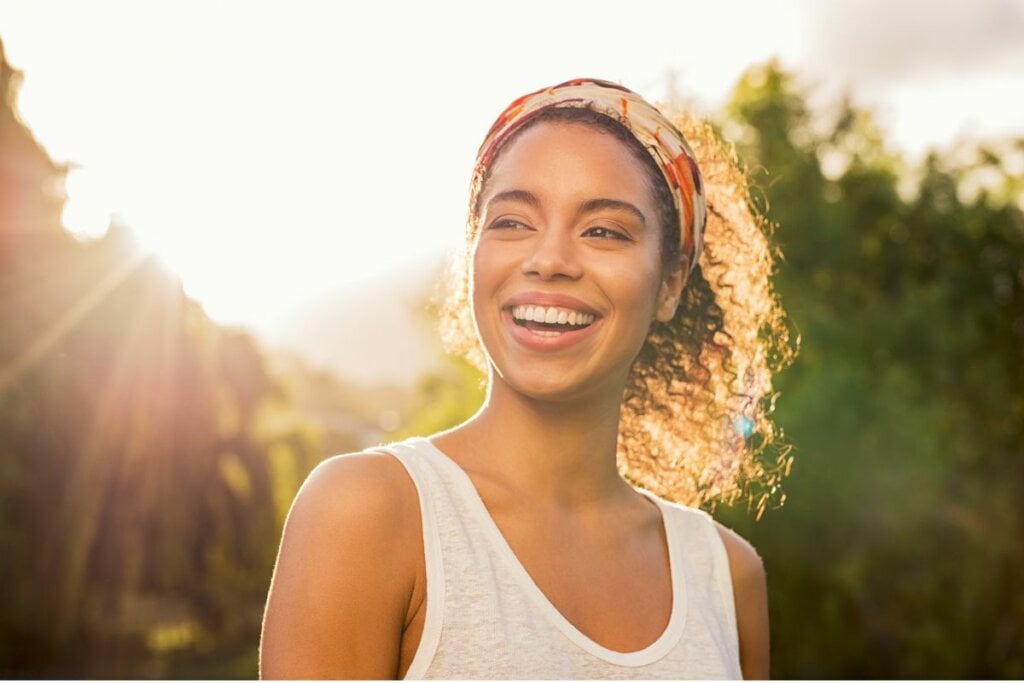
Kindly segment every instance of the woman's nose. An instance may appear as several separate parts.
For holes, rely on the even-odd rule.
[[[569,279],[578,279],[582,273],[570,231],[553,228],[548,228],[540,232],[534,241],[532,248],[522,263],[522,270],[524,274],[537,276],[544,280],[562,277]]]

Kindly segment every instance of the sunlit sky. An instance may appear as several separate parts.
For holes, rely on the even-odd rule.
[[[1024,1],[858,0],[845,1],[559,2],[472,3],[396,2],[0,2],[0,33],[10,62],[24,73],[19,112],[54,158],[78,165],[69,177],[65,225],[79,235],[99,235],[114,215],[133,229],[144,246],[155,251],[216,320],[267,329],[298,303],[427,260],[438,260],[462,234],[469,171],[477,144],[496,115],[515,95],[583,74],[619,81],[655,101],[666,96],[673,77],[682,96],[701,112],[719,107],[744,69],[776,56],[819,93],[852,92],[856,102],[875,108],[892,143],[912,156],[961,138],[1024,134]]]

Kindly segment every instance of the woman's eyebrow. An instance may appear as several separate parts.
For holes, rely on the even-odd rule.
[[[585,201],[581,204],[577,213],[580,215],[592,212],[609,209],[625,211],[634,215],[640,223],[642,227],[646,227],[646,220],[644,214],[634,205],[628,202],[620,200],[607,198],[596,198]]]
[[[493,204],[500,201],[516,201],[528,204],[533,207],[539,207],[540,203],[539,199],[529,191],[518,189],[514,189],[498,193],[488,200],[487,205],[489,207]]]

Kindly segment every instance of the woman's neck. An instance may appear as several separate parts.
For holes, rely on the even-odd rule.
[[[608,390],[599,397],[590,396],[584,400],[557,402],[536,400],[517,392],[498,378],[492,377],[484,405],[476,415],[458,427],[434,438],[435,443],[452,456],[466,469],[480,472],[531,499],[561,506],[581,506],[633,493],[619,474],[616,465],[616,448],[622,391]]]

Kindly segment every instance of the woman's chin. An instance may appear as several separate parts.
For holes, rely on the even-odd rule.
[[[492,376],[492,382],[500,382],[503,390],[512,392],[524,398],[536,401],[554,403],[568,403],[578,401],[591,401],[598,390],[593,381],[589,381],[585,378],[573,377],[566,373],[536,372],[524,371],[518,368],[513,372],[503,372],[496,368]]]

